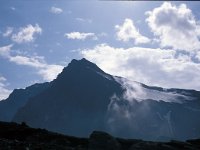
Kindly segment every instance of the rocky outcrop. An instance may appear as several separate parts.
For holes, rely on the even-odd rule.
[[[95,131],[90,135],[89,142],[89,150],[120,150],[120,148],[121,148],[119,143],[115,138],[108,134],[104,132],[96,131]]]
[[[125,139],[117,138],[113,137],[105,132],[95,131],[91,134],[89,138],[79,138],[50,132],[44,129],[36,129],[28,127],[25,123],[20,124],[14,123],[0,122],[0,150],[200,150],[200,139],[193,140],[189,140],[184,142],[177,141],[165,142],[154,142],[132,139]]]
[[[0,150],[76,150],[86,150],[88,146],[88,139],[84,138],[78,138],[70,136],[63,135],[47,131],[48,130],[42,129],[36,129],[28,127],[25,123],[20,124],[12,123],[0,122]]]

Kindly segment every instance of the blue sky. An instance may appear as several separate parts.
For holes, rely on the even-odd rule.
[[[23,88],[37,82],[51,81],[72,59],[79,59],[83,57],[97,64],[105,71],[111,74],[126,77],[132,80],[142,82],[149,85],[200,90],[200,15],[200,2],[116,2],[112,1],[108,2],[104,1],[65,1],[49,0],[42,1],[20,0],[16,1],[12,0],[2,0],[0,3],[0,99],[6,98],[13,89],[18,88]]]

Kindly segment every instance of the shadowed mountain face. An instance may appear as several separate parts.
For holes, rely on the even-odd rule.
[[[19,122],[24,121],[28,124],[34,127],[40,127],[55,131],[62,133],[67,133],[73,135],[82,136],[86,136],[95,129],[101,130],[105,130],[105,123],[106,119],[107,107],[110,102],[110,97],[116,92],[121,94],[123,90],[122,89],[119,83],[114,81],[112,76],[108,75],[106,76],[111,79],[104,78],[101,74],[106,75],[106,74],[95,65],[84,59],[79,61],[73,60],[53,82],[51,87],[40,95],[33,98],[27,103],[27,105],[18,112],[13,120]]]
[[[6,100],[4,100],[0,101],[0,120],[3,121],[11,121],[15,114],[18,110],[19,108],[23,107],[30,98],[35,96],[36,95],[37,95],[46,89],[50,86],[50,83],[44,83],[42,84],[35,84],[24,89],[15,89]]]
[[[25,121],[29,126],[44,128],[61,133],[78,136],[89,136],[90,133],[95,130],[107,131],[115,136],[129,138],[140,138],[148,140],[165,140],[174,139],[183,140],[200,137],[200,92],[193,90],[171,89],[165,89],[157,87],[151,87],[137,82],[133,82],[123,78],[112,76],[104,72],[94,64],[84,59],[79,60],[74,60],[65,68],[63,70],[54,81],[52,81],[50,86],[39,94],[29,99],[25,106],[18,110],[13,119],[13,121],[20,122]]]

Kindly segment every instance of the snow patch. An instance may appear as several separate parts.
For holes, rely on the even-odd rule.
[[[167,89],[166,89],[162,91],[157,90],[143,87],[142,84],[137,82],[128,80],[124,78],[114,77],[115,80],[122,85],[122,87],[126,90],[124,94],[124,98],[130,101],[134,100],[141,101],[150,99],[153,100],[158,101],[173,102],[178,103],[182,103],[186,100],[191,100],[191,97],[183,95],[178,93],[172,92],[168,92]]]
[[[108,75],[104,73],[98,72],[96,73],[98,74],[109,80],[113,80],[111,75]]]

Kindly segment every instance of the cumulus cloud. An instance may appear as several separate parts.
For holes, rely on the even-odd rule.
[[[200,90],[200,85],[198,84],[200,81],[200,64],[193,62],[189,56],[182,54],[177,54],[176,50],[164,49],[157,49],[136,47],[128,48],[129,49],[111,47],[111,46],[105,44],[101,44],[91,49],[86,49],[81,51],[82,56],[100,66],[104,71],[114,75],[125,77],[130,79],[134,81],[137,81],[151,85],[166,87],[184,88],[188,89],[188,88]]]
[[[6,88],[6,82],[8,80],[4,77],[0,75],[0,100],[6,99],[12,91]]]
[[[155,8],[151,11],[146,12],[147,16],[148,16],[146,20],[153,33],[159,38],[160,45],[163,47],[171,47],[175,49],[189,51],[199,50],[200,48],[200,43],[199,39],[200,33],[200,25],[198,20],[196,20],[191,10],[184,4],[178,5],[180,6],[173,5],[169,2],[165,2],[159,7]]]
[[[9,46],[0,47],[0,56],[1,56],[18,65],[28,66],[33,68],[36,69],[38,74],[42,76],[45,81],[50,81],[56,78],[57,75],[62,71],[63,67],[64,66],[59,65],[51,64],[46,63],[44,57],[40,56],[25,56],[19,55],[13,56],[11,51],[12,45],[7,45]]]
[[[74,41],[74,39],[79,40],[83,40],[88,39],[97,40],[98,39],[96,35],[94,34],[96,33],[84,33],[76,32],[73,32],[69,33],[65,33],[67,34],[63,35],[69,39],[73,39]]]
[[[54,14],[61,14],[63,11],[61,8],[55,7],[51,7],[50,12]]]
[[[11,27],[7,27],[6,32],[5,30],[5,34],[4,32],[3,35],[4,37],[8,37],[12,34],[13,30],[13,28]]]
[[[33,42],[35,40],[35,36],[38,34],[41,34],[42,32],[42,28],[37,24],[34,26],[30,24],[25,27],[21,28],[20,28],[19,32],[15,34],[12,35],[11,39],[15,42],[20,44],[21,43]]]
[[[136,28],[133,21],[130,19],[125,19],[123,24],[121,25],[116,25],[115,28],[117,31],[116,36],[117,34],[117,40],[123,41],[126,42],[131,40],[135,40],[134,41],[135,44],[148,43],[150,42],[150,39],[140,34],[139,29]]]

